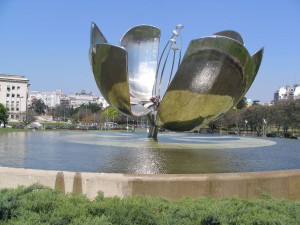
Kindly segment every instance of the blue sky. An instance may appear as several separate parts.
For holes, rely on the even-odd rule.
[[[136,25],[147,24],[158,26],[162,30],[161,43],[164,44],[169,37],[176,24],[180,23],[184,24],[183,37],[183,51],[184,53],[191,39],[210,35],[221,30],[235,30],[243,36],[248,51],[252,54],[262,47],[266,48],[261,67],[256,79],[246,95],[247,98],[260,99],[263,103],[272,100],[274,91],[279,87],[296,83],[300,83],[300,0],[253,0],[249,1],[233,0],[211,0],[207,1],[197,0],[176,0],[170,1],[154,0],[118,1],[114,0],[106,1],[93,1],[89,0],[81,1],[55,0],[0,0],[0,73],[20,75],[24,75],[30,79],[30,90],[49,91],[60,89],[67,93],[72,93],[82,90],[91,91],[100,95],[94,80],[89,63],[88,54],[90,35],[90,25],[92,21],[96,23],[111,44],[118,44],[122,35],[130,28]]]

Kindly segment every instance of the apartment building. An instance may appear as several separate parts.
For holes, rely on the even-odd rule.
[[[59,105],[63,105],[67,107],[71,107],[76,108],[84,104],[95,103],[100,104],[104,105],[102,106],[107,108],[108,104],[103,97],[99,97],[94,94],[94,93],[90,92],[88,93],[84,90],[83,90],[79,92],[69,94],[65,94],[62,90],[57,90],[55,91],[42,92],[40,91],[30,91],[29,96],[29,102],[30,102],[34,99],[41,99],[47,106],[51,108],[56,106]]]
[[[8,112],[9,120],[12,121],[17,120],[15,121],[20,121],[24,120],[27,109],[27,104],[29,84],[29,80],[24,76],[1,74],[0,75],[0,103],[4,105],[8,110]]]
[[[297,99],[300,99],[300,85],[296,84],[293,87],[289,86],[281,87],[275,91],[274,96],[274,102],[278,101],[279,100]]]
[[[30,91],[29,94],[29,103],[32,102],[33,99],[41,99],[47,106],[51,108],[56,106],[60,104],[61,98],[63,98],[65,95],[62,90],[58,90],[54,91],[48,91],[44,92],[40,91]]]

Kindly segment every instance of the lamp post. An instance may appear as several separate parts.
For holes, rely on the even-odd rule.
[[[78,122],[79,124],[79,119],[80,107],[78,109],[78,116],[77,114],[78,118]]]
[[[19,96],[20,103],[19,110],[19,121],[23,121],[21,120],[22,116],[22,103],[21,105],[22,101],[21,101],[23,97],[24,96],[20,97],[22,96]]]
[[[85,104],[86,106],[86,126],[87,124],[87,104]]]
[[[25,123],[27,126],[28,118],[28,92],[26,93],[25,104],[25,109],[26,111],[25,114],[26,112],[25,117]]]
[[[65,127],[65,119],[66,121],[65,116],[65,106],[64,109],[64,118],[63,116],[64,125]]]
[[[244,136],[247,134],[247,125],[248,121],[246,119],[245,121],[245,125]]]
[[[95,111],[94,114],[94,124],[93,124],[95,127]]]
[[[236,134],[239,134],[238,128],[237,115],[237,107],[236,106],[232,109],[235,109],[235,116],[236,130]]]
[[[267,120],[266,122],[265,118],[263,118],[263,137],[266,137],[266,132],[265,131],[264,124],[266,124],[266,130],[267,128]]]

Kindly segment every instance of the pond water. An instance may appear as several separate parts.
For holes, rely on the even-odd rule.
[[[250,137],[194,134],[160,133],[158,142],[148,139],[146,133],[116,132],[21,132],[17,133],[0,133],[0,166],[37,169],[91,172],[116,173],[143,174],[185,174],[266,171],[277,170],[300,169],[300,141],[298,140]]]

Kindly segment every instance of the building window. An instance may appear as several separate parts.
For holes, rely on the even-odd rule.
[[[15,90],[15,86],[12,86],[12,90]]]
[[[17,90],[20,90],[20,86],[17,86]]]
[[[16,108],[16,111],[20,111],[20,108]]]
[[[11,115],[11,118],[14,119],[14,115]]]
[[[12,94],[12,97],[15,97],[15,94]]]
[[[10,97],[10,94],[7,94],[7,97]]]
[[[10,86],[7,86],[7,91],[10,91]]]
[[[16,119],[19,119],[19,115],[16,115]]]
[[[17,94],[17,98],[20,98],[20,94]]]

